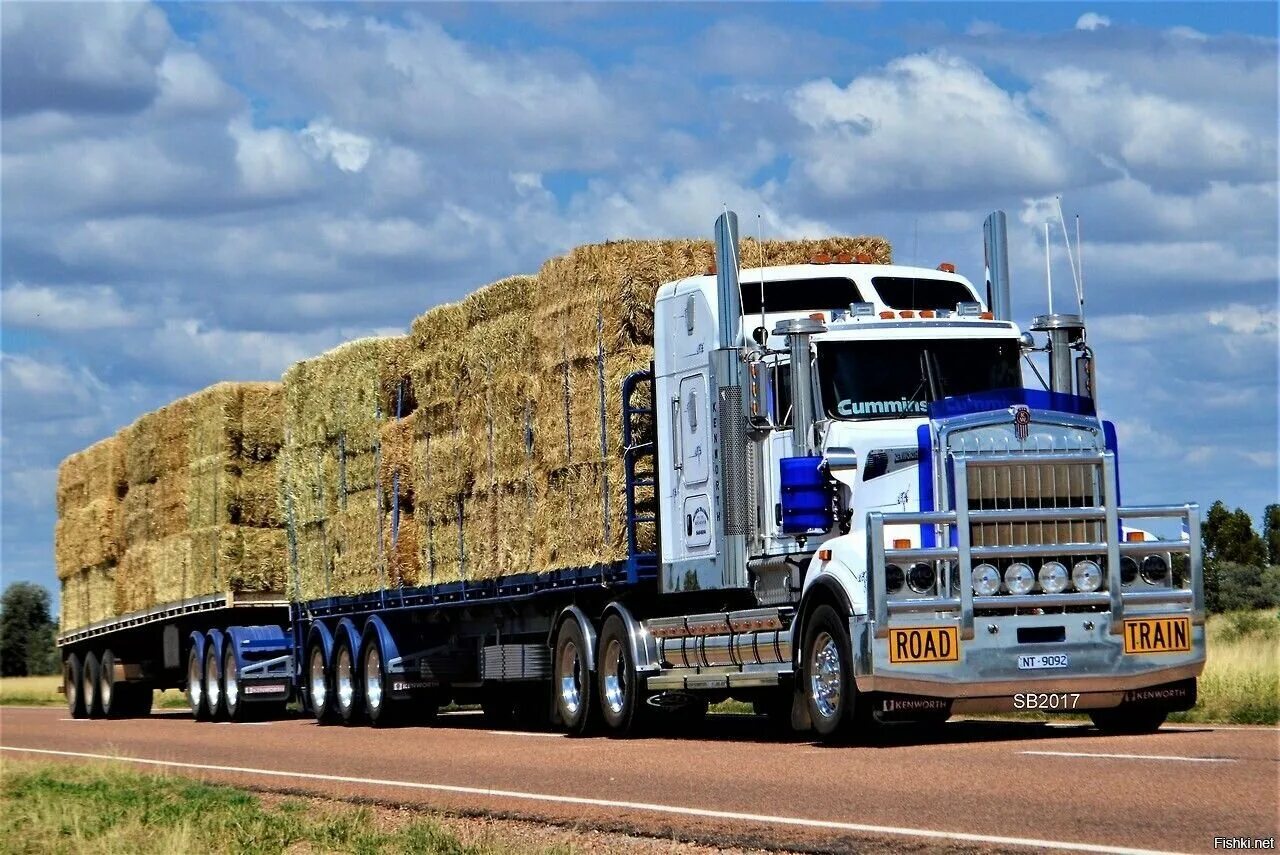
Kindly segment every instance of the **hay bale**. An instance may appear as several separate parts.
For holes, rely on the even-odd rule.
[[[122,520],[119,503],[112,497],[103,497],[62,513],[55,524],[55,560],[58,578],[63,579],[89,568],[117,561],[121,554]]]
[[[81,570],[61,579],[61,586],[59,620],[59,631],[63,633],[88,625],[87,580],[87,571]]]
[[[277,382],[239,383],[243,401],[240,429],[240,443],[239,456],[246,460],[266,461],[274,459],[279,453],[284,441],[283,424],[284,392],[282,384]]]
[[[65,458],[59,465],[56,492],[56,510],[60,514],[69,509],[82,507],[93,501],[110,498],[116,498],[126,489],[124,444],[119,436],[111,436]]]
[[[114,579],[116,568],[109,566],[84,570],[85,588],[85,623],[90,624],[116,616],[115,603],[115,584]]]

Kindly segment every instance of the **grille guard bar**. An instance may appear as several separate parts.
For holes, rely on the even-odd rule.
[[[877,637],[887,636],[890,614],[959,610],[961,637],[973,639],[975,610],[981,608],[1011,608],[1109,606],[1112,634],[1122,634],[1125,605],[1174,604],[1189,606],[1193,623],[1200,624],[1205,619],[1199,512],[1198,504],[1118,507],[1116,497],[1115,458],[1111,452],[1080,452],[1049,455],[1019,455],[997,454],[952,457],[956,498],[954,510],[917,512],[867,513],[869,589]],[[1046,508],[973,511],[969,509],[967,467],[1031,463],[1091,462],[1102,467],[1103,506],[1091,508]],[[975,596],[972,585],[973,559],[1050,557],[1064,555],[1106,555],[1105,586],[1097,592],[1081,593]],[[1104,521],[1105,542],[974,547],[971,543],[970,524],[974,522],[1055,522]],[[959,568],[959,595],[889,602],[885,582],[886,563],[910,561],[953,561]],[[1121,583],[1120,556],[1155,551],[1189,555],[1189,587],[1125,592]],[[1188,533],[1188,540],[1160,540],[1129,543],[1120,541],[1120,519],[1127,521],[1158,518],[1182,518]],[[955,533],[955,546],[905,549],[885,548],[885,525],[936,525],[944,528],[940,542],[951,543],[950,531]]]

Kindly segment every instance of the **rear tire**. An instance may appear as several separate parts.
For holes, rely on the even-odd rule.
[[[1090,712],[1090,718],[1098,729],[1107,734],[1147,734],[1156,732],[1165,722],[1168,712],[1164,710],[1141,709],[1117,707],[1119,708],[1094,710]]]
[[[332,681],[323,645],[317,641],[308,648],[306,679],[307,705],[316,721],[319,725],[329,725],[335,723],[336,717],[333,701]]]
[[[69,716],[74,719],[83,719],[88,715],[82,689],[83,667],[79,654],[71,653],[64,661],[64,669],[63,680]]]
[[[867,706],[857,691],[853,678],[852,659],[847,628],[834,608],[828,605],[820,605],[805,624],[804,643],[803,690],[814,729],[822,743],[839,743],[848,741],[855,736],[866,736],[873,722]]]
[[[193,646],[189,652],[187,668],[187,677],[186,696],[194,719],[198,721],[208,720],[209,716],[204,689],[204,660],[199,647]]]
[[[611,615],[604,623],[599,639],[599,648],[597,656],[597,685],[602,718],[613,736],[623,737],[639,732],[648,721],[651,708],[645,702],[630,645],[626,625],[618,615]]]
[[[384,660],[380,644],[376,637],[370,636],[364,641],[360,672],[363,682],[364,709],[371,723],[376,727],[389,727],[402,723],[406,717],[406,702],[391,698],[390,687],[385,670]]]
[[[102,655],[99,665],[99,701],[103,717],[112,719],[130,716],[130,701],[128,684],[123,682],[116,684],[114,678],[116,659],[112,650],[107,649]],[[118,693],[122,688],[123,694]]]
[[[90,652],[86,655],[83,667],[81,684],[85,707],[86,717],[97,718],[102,715],[101,698],[99,693],[100,667],[100,662],[96,653]]]
[[[219,720],[224,716],[225,710],[223,699],[221,676],[221,670],[216,647],[210,640],[206,645],[206,653],[204,663],[204,684],[205,702],[208,714],[209,720]]]
[[[334,705],[342,722],[348,726],[358,724],[363,708],[363,700],[360,688],[360,674],[355,654],[348,639],[344,633],[335,646],[333,662],[333,672],[332,685],[334,689]]]
[[[557,634],[553,657],[553,689],[557,716],[570,735],[583,735],[589,732],[596,720],[595,694],[587,664],[587,648],[583,633],[576,620],[571,617],[563,622]]]
[[[235,657],[233,645],[228,644],[223,659],[221,678],[223,703],[227,718],[232,721],[241,721],[245,719],[247,712],[239,677],[238,664]]]

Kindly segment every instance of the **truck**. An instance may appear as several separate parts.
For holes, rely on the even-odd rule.
[[[727,696],[746,701],[781,726],[811,731],[823,742],[857,740],[890,721],[940,723],[955,715],[1020,710],[1087,713],[1103,732],[1146,732],[1192,704],[1205,658],[1205,614],[1197,505],[1123,505],[1115,428],[1098,415],[1094,359],[1081,314],[1042,314],[1024,331],[1012,320],[1005,215],[995,211],[984,223],[984,290],[944,263],[933,269],[838,256],[741,272],[736,215],[727,210],[715,223],[715,269],[662,285],[655,299],[652,367],[626,377],[614,423],[624,439],[626,557],[561,569],[324,597],[217,594],[163,605],[84,626],[59,637],[70,715],[119,717],[146,714],[155,688],[182,688],[196,720],[280,715],[292,701],[319,723],[378,724],[430,719],[448,703],[479,704],[493,721],[553,725],[573,734],[632,734],[659,721],[687,723]],[[1177,525],[1182,536],[1158,536],[1143,528]],[[1032,354],[1048,363],[1045,382]],[[1039,382],[1024,385],[1024,364]]]

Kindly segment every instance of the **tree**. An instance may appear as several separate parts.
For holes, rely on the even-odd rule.
[[[50,618],[50,595],[43,587],[29,582],[16,582],[9,585],[0,598],[0,676],[24,676],[35,673],[50,673],[49,667],[57,668],[56,657],[51,656],[53,622]]]
[[[1252,517],[1240,507],[1230,512],[1220,499],[1211,506],[1204,525],[1203,534],[1206,557],[1214,560],[1261,567],[1266,563],[1266,545],[1253,528]]]
[[[1268,563],[1272,565],[1280,565],[1280,504],[1269,504],[1264,508],[1263,527],[1263,538],[1267,549]]]

